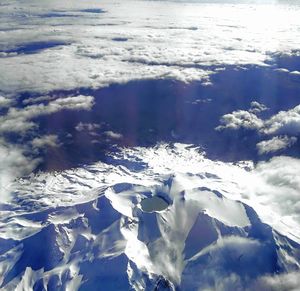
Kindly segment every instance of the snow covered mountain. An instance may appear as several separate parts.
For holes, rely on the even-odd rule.
[[[161,145],[154,148],[140,148],[126,149],[113,155],[109,164],[100,163],[62,172],[42,173],[18,180],[11,186],[14,194],[10,202],[1,206],[0,233],[0,290],[248,290],[297,290],[299,281],[300,255],[300,239],[291,217],[282,215],[280,208],[274,208],[275,200],[268,204],[257,202],[258,193],[244,186],[254,184],[256,172],[261,167],[248,162],[234,164],[211,161],[197,148],[181,144],[171,146]],[[268,208],[271,203],[273,211]]]

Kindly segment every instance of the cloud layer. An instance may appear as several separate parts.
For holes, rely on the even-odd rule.
[[[15,2],[7,1],[1,6],[0,79],[0,89],[8,95],[23,91],[45,92],[62,89],[71,89],[81,87],[101,87],[115,82],[121,83],[137,79],[160,78],[173,78],[184,81],[201,80],[205,83],[214,69],[206,66],[242,65],[251,64],[266,65],[265,61],[270,59],[273,53],[283,52],[290,53],[299,47],[299,6],[264,4],[259,5],[218,3],[208,5],[200,2],[181,3],[170,1],[130,1],[123,2],[103,1],[92,1],[86,2],[70,1],[66,6],[57,1],[44,1],[42,6],[28,0],[19,6]],[[93,13],[92,8],[101,9],[106,13]],[[264,15],[268,10],[268,20]],[[297,73],[293,72],[296,78]]]

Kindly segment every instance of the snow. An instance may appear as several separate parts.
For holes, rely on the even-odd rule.
[[[265,162],[255,166],[246,161],[234,164],[209,160],[198,148],[181,144],[170,146],[162,144],[153,148],[139,148],[123,149],[121,153],[113,154],[114,164],[97,163],[80,168],[51,173],[42,173],[18,180],[13,184],[15,195],[10,204],[11,210],[1,217],[0,246],[7,246],[0,254],[0,267],[3,279],[2,286],[6,290],[44,286],[74,290],[96,287],[100,279],[107,288],[151,290],[159,286],[167,286],[171,290],[177,287],[187,291],[197,287],[210,288],[237,288],[274,281],[265,279],[268,274],[283,274],[288,271],[298,271],[300,266],[298,253],[300,248],[297,236],[299,229],[298,221],[278,207],[274,189],[280,190],[277,185],[271,186],[270,176],[258,175],[276,162],[282,164],[285,160]],[[148,213],[143,211],[143,200],[158,197],[168,204],[167,208]],[[137,156],[146,167],[133,168],[120,166],[126,160],[136,160]],[[257,188],[269,190],[269,203],[262,203]],[[293,188],[299,184],[292,183]],[[291,169],[288,176],[292,175]]]

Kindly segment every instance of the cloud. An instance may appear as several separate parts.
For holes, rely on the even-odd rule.
[[[10,184],[17,178],[30,173],[37,166],[40,161],[39,159],[31,159],[25,155],[26,150],[21,148],[21,147],[8,144],[2,139],[0,139],[0,162],[1,160],[0,167],[0,203],[6,202],[9,198],[10,192]]]
[[[258,113],[268,110],[268,109],[265,105],[260,103],[256,101],[252,101],[250,105],[251,107],[249,111],[252,113]]]
[[[93,131],[100,128],[101,126],[99,124],[93,123],[87,123],[79,122],[75,128],[76,130],[80,132],[83,131]]]
[[[0,95],[0,108],[2,107],[6,107],[10,106],[13,100],[11,99],[6,98]]]
[[[216,128],[218,130],[227,129],[232,129],[236,130],[241,128],[252,129],[260,129],[263,125],[263,121],[259,118],[253,113],[243,110],[239,110],[233,112],[229,114],[224,115],[220,120],[221,125]]]
[[[270,59],[274,52],[289,53],[298,48],[298,41],[300,35],[298,16],[300,8],[296,5],[291,9],[283,5],[257,5],[255,10],[250,4],[240,5],[206,5],[197,1],[184,5],[184,19],[182,15],[182,3],[174,1],[121,1],[116,4],[106,0],[101,2],[101,8],[107,13],[92,15],[83,11],[91,8],[92,2],[73,1],[64,6],[57,1],[44,1],[42,6],[30,0],[19,9],[14,2],[7,2],[1,9],[0,26],[6,28],[5,33],[1,34],[0,87],[2,91],[12,94],[26,91],[45,92],[82,87],[102,87],[114,83],[122,83],[138,79],[161,78],[174,78],[185,81],[201,80],[206,83],[210,82],[208,77],[216,71],[211,66],[240,65],[254,64],[259,65],[267,65],[265,61]],[[44,43],[45,47],[34,54],[22,53],[21,47],[27,47],[34,42]],[[272,16],[267,23],[264,15],[267,9]],[[64,45],[50,47],[50,43],[60,43]],[[70,10],[76,17],[76,24],[70,14]],[[126,39],[129,41],[117,42],[113,39]],[[51,16],[45,22],[46,15]],[[53,11],[61,11],[54,15]],[[12,54],[8,51],[18,51]],[[30,17],[21,17],[26,14]]]
[[[256,115],[262,111],[250,112],[253,107],[253,103],[252,101],[250,111],[240,110],[222,116],[220,120],[221,125],[215,128],[218,130],[222,130],[226,129],[237,130],[241,128],[247,129],[256,130],[258,134],[264,137],[273,136],[273,137],[259,142],[255,145],[259,154],[263,154],[274,153],[278,151],[286,149],[292,146],[297,142],[300,131],[300,105],[286,111],[281,111],[265,120]],[[259,108],[265,109],[264,105],[259,104]],[[255,104],[254,108],[258,108],[258,104]],[[289,165],[285,166],[289,168]]]
[[[289,73],[289,70],[285,68],[278,68],[274,70],[275,72],[284,73]]]
[[[103,133],[109,138],[114,139],[120,139],[124,136],[122,134],[113,132],[114,131],[107,131]]]
[[[4,57],[8,57],[15,56],[18,54],[14,52],[8,53],[4,52],[0,52],[0,58]]]
[[[56,96],[50,96],[46,95],[46,96],[33,97],[27,98],[22,101],[23,104],[26,105],[34,103],[37,103],[45,101],[49,101],[56,98],[54,97]]]
[[[1,198],[0,203],[10,199],[11,188],[10,187],[11,183],[17,178],[31,173],[41,161],[40,159],[32,156],[36,152],[31,150],[30,149],[30,145],[34,149],[43,149],[49,147],[59,147],[60,145],[57,135],[47,135],[43,136],[39,136],[32,139],[31,142],[23,146],[18,146],[10,144],[0,137],[0,194]],[[5,115],[0,116],[0,134],[11,133],[26,134],[28,130],[35,129],[39,125],[31,120],[42,115],[52,114],[64,110],[90,110],[94,103],[94,96],[89,96],[79,95],[77,96],[70,96],[53,100],[49,100],[47,96],[37,97],[38,101],[50,101],[45,104],[35,104],[26,106],[23,108],[9,107]],[[9,99],[4,98],[0,98],[0,102],[5,106],[9,106],[11,104]]]
[[[258,110],[253,111],[253,106],[248,110],[250,111],[242,110],[234,111],[221,117],[220,121],[221,125],[215,128],[217,129],[215,130],[230,129],[236,130],[241,128],[250,129],[255,129],[260,133],[264,135],[296,135],[300,134],[300,105],[286,111],[282,111],[272,116],[268,119],[264,120],[259,118],[256,114],[262,111]],[[260,104],[260,108],[265,109],[264,105]],[[258,108],[257,106],[254,108]]]
[[[269,140],[259,142],[256,146],[258,150],[259,154],[263,154],[267,153],[274,152],[284,149],[285,149],[291,146],[298,141],[296,137],[280,136],[276,136]]]
[[[246,203],[253,207],[258,213],[261,219],[265,222],[271,225],[275,229],[281,233],[289,237],[292,237],[299,242],[300,234],[300,178],[300,159],[283,156],[277,156],[268,161],[258,163],[252,172],[250,172],[248,178],[245,177],[243,194]]]
[[[58,139],[57,135],[45,135],[45,136],[34,138],[31,143],[34,148],[44,148],[51,147],[55,148],[56,147],[60,147],[61,144],[60,143]]]
[[[298,71],[291,71],[290,74],[293,75],[300,76],[300,72]]]
[[[273,116],[269,119],[264,122],[264,126],[262,127],[260,131],[266,134],[287,134],[296,135],[300,133],[300,105],[299,105],[294,108],[287,111],[281,111],[277,114]]]
[[[28,130],[33,128],[37,126],[34,122],[31,121],[33,118],[44,115],[55,113],[60,111],[64,109],[71,110],[90,110],[94,103],[94,96],[89,96],[80,95],[78,96],[72,96],[61,98],[51,101],[47,105],[42,104],[38,104],[30,105],[21,109],[12,107],[8,111],[6,115],[0,117],[0,133],[11,132],[15,132],[24,133]]]
[[[274,267],[274,261],[270,254],[270,247],[261,241],[231,235],[233,236],[221,237],[214,243],[203,249],[187,263],[187,266],[183,276],[183,290],[203,290],[207,291],[220,290],[250,290],[246,287],[253,284],[253,282],[259,282],[256,278],[266,273],[272,272]],[[252,290],[259,290],[254,288]]]
[[[268,276],[264,276],[256,280],[256,282],[249,289],[249,291],[251,290],[262,291],[268,290],[277,291],[295,291],[299,290],[300,282],[300,272],[298,271],[294,271],[292,272],[278,275]]]

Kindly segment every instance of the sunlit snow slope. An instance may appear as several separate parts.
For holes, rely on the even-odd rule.
[[[100,163],[63,172],[45,173],[21,179],[12,185],[14,193],[11,202],[1,206],[0,235],[0,285],[3,290],[246,290],[270,290],[298,290],[285,288],[289,282],[297,282],[300,261],[299,228],[298,222],[284,213],[276,201],[272,200],[272,213],[267,203],[259,203],[259,191],[246,185],[258,184],[257,171],[261,168],[271,166],[272,161],[256,166],[247,161],[236,165],[208,160],[198,149],[187,145],[176,144],[172,146],[162,145],[153,148],[142,148],[126,149],[112,156],[109,164]],[[261,188],[266,186],[260,181]]]

